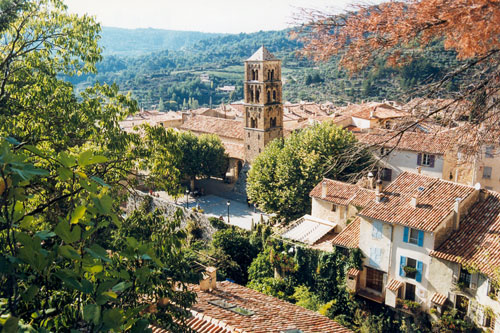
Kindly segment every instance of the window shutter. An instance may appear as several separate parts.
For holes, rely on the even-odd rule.
[[[370,253],[369,264],[374,267],[376,267],[377,266],[375,262],[376,250],[375,248],[370,248]]]
[[[408,243],[409,235],[409,229],[410,228],[406,227],[404,229],[404,234],[403,241],[406,243]]]
[[[417,165],[420,166],[422,165],[422,154],[420,153],[418,154],[417,155]]]
[[[430,168],[434,168],[435,162],[435,155],[429,155],[429,166]]]
[[[375,261],[377,265],[377,267],[380,266],[382,253],[382,249],[381,248],[377,248],[376,250],[376,254]]]
[[[418,246],[423,247],[424,239],[424,232],[420,230],[418,232]]]
[[[405,272],[404,269],[403,269],[406,264],[406,257],[402,256],[400,258],[400,271],[399,273],[401,277],[404,277],[405,276]]]
[[[417,261],[417,268],[416,266],[417,271],[416,276],[416,281],[421,283],[422,279],[423,263],[421,261]]]
[[[478,281],[478,275],[477,273],[473,273],[472,275],[471,273],[471,281],[470,288],[473,289],[477,289]]]
[[[381,239],[382,235],[382,230],[383,226],[382,222],[378,221],[374,221],[373,223],[372,232],[372,238],[375,239]]]
[[[385,177],[386,179],[384,180],[388,181],[392,181],[392,170],[391,168],[387,168],[386,171],[386,177]]]

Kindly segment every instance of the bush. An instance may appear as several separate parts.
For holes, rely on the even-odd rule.
[[[218,218],[214,217],[209,217],[208,219],[211,225],[215,228],[219,230],[223,230],[228,228],[228,225],[222,220]]]
[[[296,302],[296,304],[302,307],[306,308],[310,310],[317,311],[322,304],[317,295],[311,291],[309,287],[302,285],[294,288],[294,293],[292,297]]]

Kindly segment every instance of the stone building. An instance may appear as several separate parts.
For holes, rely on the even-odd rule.
[[[281,61],[274,56],[263,46],[249,58],[245,62],[244,100],[245,100],[244,129],[245,161],[251,163],[256,156],[263,151],[264,147],[274,139],[283,137],[283,113],[282,94],[281,71]]]

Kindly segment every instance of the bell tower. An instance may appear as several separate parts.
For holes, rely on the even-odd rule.
[[[251,163],[258,154],[262,152],[265,146],[274,139],[283,137],[283,116],[282,93],[281,70],[281,61],[274,56],[263,46],[245,61],[245,70],[244,93],[245,110],[244,125],[245,161]]]

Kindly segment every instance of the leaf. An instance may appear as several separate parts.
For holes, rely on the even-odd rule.
[[[67,152],[62,152],[59,156],[58,160],[64,167],[69,168],[73,167],[75,165],[76,161],[74,157],[69,155]]]
[[[107,326],[114,329],[118,329],[120,327],[122,320],[122,316],[119,309],[115,308],[104,311],[103,317],[103,321],[105,324]]]
[[[65,181],[69,179],[73,176],[73,172],[69,169],[65,167],[59,167],[57,170],[57,172],[59,176],[62,181]]]
[[[105,194],[104,194],[100,197],[94,197],[93,200],[95,206],[101,214],[107,214],[111,213],[112,204],[112,200],[110,196]]]
[[[31,285],[21,296],[25,302],[31,302],[36,295],[39,291],[39,287],[36,285]]]
[[[79,254],[74,248],[69,245],[63,245],[58,248],[58,253],[64,257],[68,259],[75,260],[81,260],[81,258]]]
[[[11,316],[12,317],[9,317],[3,325],[2,333],[14,333],[18,332],[18,325],[19,319]]]
[[[55,236],[57,235],[53,232],[47,230],[43,230],[36,233],[35,236],[41,239],[42,240],[46,240]]]
[[[94,244],[89,248],[85,248],[86,251],[94,258],[103,260],[107,262],[111,262],[111,261],[108,257],[106,250],[100,246],[96,244]]]
[[[57,235],[67,243],[70,244],[80,240],[81,230],[81,228],[77,225],[73,227],[73,230],[70,230],[70,225],[66,222],[68,221],[61,221],[56,227],[54,231]]]
[[[101,185],[101,186],[110,187],[109,185],[104,182],[101,178],[96,176],[92,176],[91,179],[95,181],[97,183]]]
[[[88,322],[90,322],[96,325],[99,323],[101,315],[101,309],[99,305],[95,304],[88,304],[84,306],[83,311],[83,319]]]
[[[118,296],[115,292],[111,291],[106,291],[102,293],[102,294],[107,296],[113,299],[116,299]]]
[[[92,274],[96,274],[102,272],[103,270],[103,266],[101,265],[95,265],[91,266],[88,266],[84,267],[84,269]]]
[[[27,230],[31,230],[32,223],[34,219],[34,217],[32,216],[25,216],[21,222],[19,224],[21,228]]]
[[[70,223],[73,224],[77,224],[81,218],[85,215],[86,209],[86,207],[84,206],[80,206],[74,209],[76,210],[73,211]]]
[[[97,164],[106,163],[108,160],[108,158],[104,156],[100,155],[94,155],[87,161],[87,165]]]
[[[88,166],[89,161],[93,154],[94,153],[90,150],[89,150],[82,152],[78,157],[78,165],[85,167],[87,164]]]
[[[113,292],[123,292],[123,291],[133,285],[132,284],[131,282],[124,282],[124,281],[115,285],[112,289]]]
[[[18,140],[12,137],[6,137],[5,140],[10,143],[14,145],[16,145],[16,146],[21,144]]]

